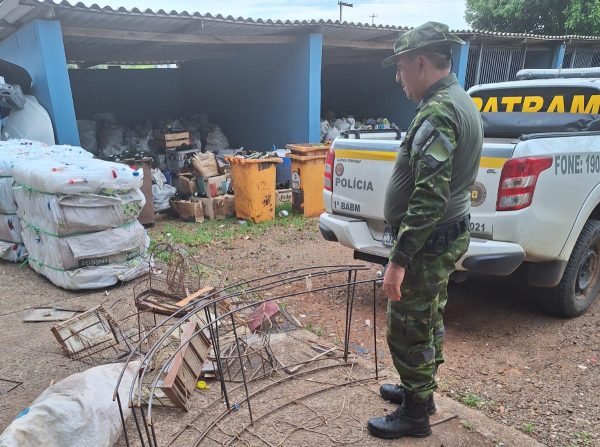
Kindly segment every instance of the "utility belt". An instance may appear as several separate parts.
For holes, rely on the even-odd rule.
[[[470,216],[467,216],[454,222],[438,226],[435,227],[426,241],[421,251],[425,253],[434,254],[438,255],[443,253],[448,250],[449,245],[457,239],[461,235],[469,229],[470,220]],[[395,240],[398,236],[399,228],[393,227],[392,229]]]

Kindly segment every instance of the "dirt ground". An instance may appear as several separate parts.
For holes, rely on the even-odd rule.
[[[596,302],[584,316],[569,320],[555,318],[540,311],[537,303],[544,295],[523,285],[519,276],[504,279],[472,278],[464,283],[451,285],[446,316],[446,363],[439,371],[439,392],[523,432],[549,446],[600,446],[600,402],[597,386],[600,381],[600,301]],[[0,271],[3,286],[0,291],[0,325],[3,329],[0,373],[0,430],[4,429],[12,419],[51,383],[88,367],[65,357],[49,331],[51,323],[21,323],[28,308],[45,304],[57,304],[90,307],[105,301],[131,297],[131,286],[126,284],[103,291],[79,293],[67,292],[56,288],[29,269],[2,262]],[[322,240],[314,223],[305,228],[273,228],[261,236],[237,238],[227,243],[216,241],[197,250],[204,262],[218,267],[231,279],[252,277],[304,266],[360,264],[352,259],[352,250]],[[373,325],[376,319],[378,355],[381,367],[391,367],[385,341],[385,297],[376,289],[376,317],[373,316],[373,290],[368,287],[357,288],[350,341],[353,349],[366,363],[374,361]],[[287,303],[288,309],[316,336],[332,344],[339,344],[344,324],[345,299],[341,294],[331,293],[291,300]],[[364,417],[382,414],[392,409],[370,393],[357,399],[348,400],[351,393],[336,395],[332,406],[338,409],[328,416],[332,425],[346,426],[339,421],[361,420],[360,426],[364,428]],[[475,440],[476,434],[463,429],[465,438],[417,445],[490,445],[488,440]],[[356,429],[339,433],[338,443],[369,445]],[[316,398],[295,412],[308,412],[306,418],[325,400]],[[307,445],[298,431],[294,431],[284,445]],[[468,429],[468,421],[453,420],[447,424]],[[159,235],[166,224],[157,223],[150,233]],[[284,420],[282,415],[283,433],[293,430],[293,426]],[[325,441],[313,432],[315,444],[334,445]],[[369,275],[374,275],[379,266],[370,265]],[[9,381],[22,382],[15,389]],[[277,428],[277,420],[268,423]]]

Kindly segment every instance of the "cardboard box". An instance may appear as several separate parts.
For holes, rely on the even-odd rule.
[[[190,201],[185,201],[175,201],[171,202],[171,208],[174,214],[182,221],[195,222],[199,223],[204,221],[204,213],[203,204],[200,200]]]
[[[235,212],[235,203],[234,196],[229,194],[225,194],[223,197],[224,203],[225,213],[227,217],[235,217],[236,213]]]
[[[166,162],[168,170],[172,172],[179,172],[185,168],[193,168],[192,162],[195,155],[200,152],[198,149],[178,150],[176,149],[167,149],[165,152]]]
[[[196,181],[196,178],[191,174],[179,174],[178,179],[178,190],[184,194],[193,195],[198,192]]]
[[[204,217],[209,220],[221,220],[226,218],[225,201],[223,197],[217,197],[213,198],[200,198],[204,209]]]
[[[227,174],[225,175],[217,176],[203,179],[204,183],[204,192],[208,198],[214,198],[223,195],[227,193],[228,185],[230,182],[231,176]]]
[[[276,190],[276,206],[280,206],[287,203],[292,203],[292,189],[279,189],[281,190]]]

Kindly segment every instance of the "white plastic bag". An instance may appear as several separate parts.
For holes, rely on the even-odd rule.
[[[98,153],[98,148],[97,133],[96,122],[91,120],[77,120],[77,125],[79,133],[80,142],[81,146],[90,152],[97,155]]]
[[[18,243],[22,243],[22,238],[21,234],[22,230],[20,220],[16,214],[0,214],[0,241]]]
[[[0,259],[5,260],[11,262],[19,262],[24,260],[27,256],[27,252],[24,244],[20,243],[15,243],[0,241]]]
[[[229,142],[227,138],[219,126],[214,126],[208,133],[207,138],[206,151],[217,152],[223,149],[229,148]]]
[[[99,366],[72,375],[46,389],[37,399],[12,422],[0,436],[0,447],[111,447],[115,445],[122,433],[122,423],[117,402],[113,400],[113,392],[123,365],[118,363]],[[128,365],[119,389],[122,402],[128,402],[127,397],[139,363],[135,362]],[[131,411],[125,403],[122,408],[125,419],[130,416]]]
[[[152,169],[153,184],[152,185],[154,211],[162,211],[170,208],[170,199],[175,196],[177,192],[176,188],[166,183],[166,178],[160,170],[156,169]]]
[[[17,215],[25,224],[43,229],[47,232],[61,236],[78,233],[86,233],[106,230],[119,227],[133,221],[138,218],[145,203],[145,197],[139,189],[123,192],[116,192],[110,195],[81,194],[67,195],[52,195],[40,193],[23,188],[17,188],[15,192],[15,198],[19,206]]]
[[[56,194],[70,194],[89,193],[96,194],[108,190],[129,190],[141,188],[143,180],[143,169],[135,170],[125,164],[109,162],[97,159],[79,160],[67,163],[63,163],[50,159],[41,159],[15,163],[11,172],[17,184],[41,192]]]
[[[99,152],[105,157],[122,154],[126,149],[124,135],[125,131],[124,127],[116,124],[113,124],[107,121],[103,121],[99,123],[98,134],[98,144]]]
[[[50,234],[42,229],[35,228],[25,223],[22,232],[22,237],[32,262],[37,262],[57,271],[66,271],[80,268],[106,266],[125,263],[132,259],[138,258],[145,255],[146,230],[135,220],[133,223],[117,228],[98,232],[62,237]]]

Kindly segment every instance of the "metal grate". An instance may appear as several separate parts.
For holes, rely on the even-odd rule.
[[[466,88],[479,84],[483,84],[515,80],[516,74],[523,67],[525,54],[525,49],[506,46],[487,46],[483,45],[478,48],[471,48],[469,51],[469,58],[467,67]]]
[[[574,47],[567,50],[565,53],[563,61],[562,68],[584,68],[600,66],[600,50],[592,48]]]
[[[476,84],[477,70],[480,49],[476,47],[470,47],[469,49],[467,65],[467,71],[466,75],[465,88],[467,89],[471,87]]]

